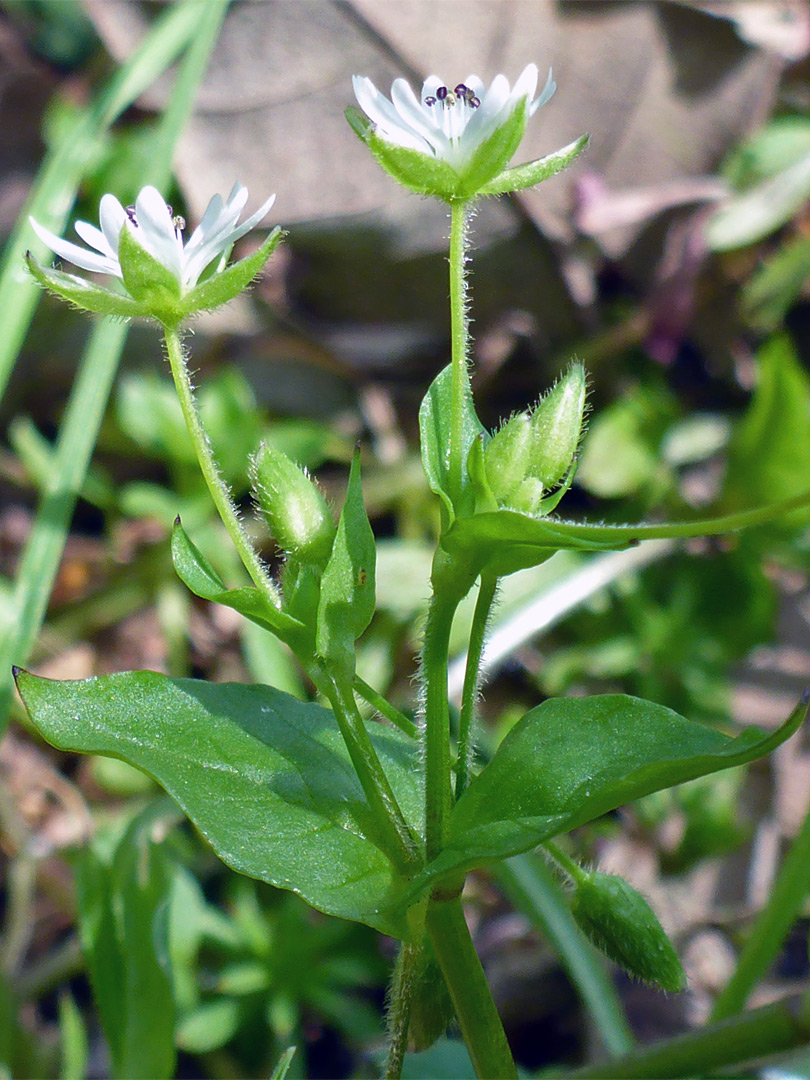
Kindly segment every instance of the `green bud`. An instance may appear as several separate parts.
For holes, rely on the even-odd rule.
[[[523,412],[515,415],[496,433],[486,448],[484,459],[486,480],[499,506],[530,515],[549,511],[544,493],[569,478],[582,431],[586,384],[584,368],[576,362],[530,413]]]
[[[685,975],[677,955],[652,909],[645,899],[622,878],[594,871],[582,870],[580,879],[576,880],[572,912],[579,926],[598,949],[631,974],[645,981],[655,983],[670,992],[678,992],[685,987]]]
[[[336,532],[334,521],[328,504],[306,471],[281,452],[267,443],[262,443],[251,464],[251,479],[255,497],[279,545],[300,562],[324,566],[329,558]]]
[[[529,474],[533,447],[530,414],[523,412],[512,416],[492,438],[485,450],[485,469],[487,482],[500,503],[509,502],[509,496]]]
[[[568,371],[544,397],[533,412],[531,420],[533,449],[531,474],[549,488],[560,482],[571,468],[582,433],[586,392],[586,380],[584,368],[580,363],[574,363]]]

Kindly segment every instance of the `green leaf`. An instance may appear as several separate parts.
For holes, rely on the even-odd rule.
[[[376,601],[376,548],[374,536],[364,507],[360,475],[359,453],[356,453],[352,463],[345,502],[330,556],[322,576],[317,623],[317,653],[328,662],[337,666],[347,680],[353,680],[355,668],[355,642],[368,626],[374,614]]]
[[[769,734],[750,727],[736,738],[688,720],[662,706],[621,694],[582,698],[552,698],[526,714],[509,733],[490,762],[471,783],[452,811],[448,846],[415,882],[410,899],[447,872],[525,851],[649,793],[763,757],[787,739],[806,718],[808,694],[802,700],[781,728]]]
[[[421,404],[419,418],[422,464],[431,490],[439,496],[448,515],[452,518],[453,508],[450,496],[450,479],[449,452],[451,440],[452,378],[452,365],[448,365],[437,376],[429,388]],[[462,448],[462,459],[466,462],[476,439],[483,435],[484,444],[490,440],[476,413],[468,375],[465,371],[463,407]],[[463,487],[468,486],[469,480],[466,474],[463,478]]]
[[[183,313],[180,303],[181,285],[177,277],[162,263],[143,248],[130,228],[126,224],[120,233],[118,254],[125,287],[134,300],[160,321],[169,325],[176,325],[182,317]]]
[[[162,913],[170,882],[164,851],[150,839],[150,826],[155,814],[152,806],[129,825],[108,861],[90,847],[83,852],[77,876],[77,892],[80,932],[98,1009],[110,1048],[114,1076],[120,1079],[143,1077],[168,1078],[175,1074],[174,1013],[171,983],[164,966],[165,948]]]
[[[177,1041],[179,1048],[187,1053],[204,1054],[218,1049],[226,1044],[236,1034],[243,1019],[243,1008],[238,1001],[225,997],[217,997],[193,1008],[183,1017],[178,1026]]]
[[[567,168],[585,149],[589,142],[589,135],[585,134],[569,145],[542,158],[506,170],[481,187],[478,193],[482,195],[501,195],[534,186]]]
[[[778,328],[790,307],[795,303],[810,276],[810,236],[799,236],[787,242],[769,258],[765,260],[743,287],[743,307],[748,317],[758,330],[773,331]]]
[[[749,245],[770,234],[790,220],[802,207],[810,194],[810,152],[806,152],[803,157],[751,189],[732,198],[715,213],[706,225],[705,234],[709,248],[716,251],[731,250]]]
[[[761,507],[711,518],[669,523],[626,525],[607,525],[580,523],[547,517],[537,518],[507,510],[479,514],[455,522],[442,538],[442,545],[451,556],[462,558],[479,573],[484,569],[502,576],[541,563],[558,550],[602,551],[623,549],[649,539],[684,538],[722,534],[769,522],[798,509],[810,506],[810,491]]]
[[[749,408],[733,433],[729,446],[727,475],[720,503],[728,511],[761,499],[787,498],[810,488],[810,381],[786,334],[767,342],[759,354],[759,380]],[[790,514],[785,523],[792,526],[807,521],[807,512]]]
[[[396,937],[408,933],[404,920],[388,911],[404,885],[376,840],[376,827],[332,712],[269,687],[176,680],[154,672],[132,672],[74,682],[49,681],[19,671],[18,686],[36,729],[51,743],[63,749],[119,757],[152,775],[172,796],[228,865],[240,872],[300,894],[311,905],[330,914],[365,923]],[[368,730],[399,803],[409,820],[420,820],[420,788],[412,739],[371,723]]]
[[[264,266],[285,234],[277,225],[256,251],[203,281],[183,296],[179,306],[181,318],[187,318],[199,312],[212,310],[230,301],[246,289],[261,273]]]
[[[178,517],[174,524],[171,543],[172,558],[177,575],[193,593],[201,598],[230,607],[290,644],[297,643],[306,632],[306,628],[297,620],[269,604],[256,588],[246,587],[229,590],[207,560],[186,534]]]
[[[42,267],[31,254],[26,253],[26,263],[29,271],[36,281],[45,289],[79,309],[90,313],[120,318],[145,317],[150,314],[146,306],[129,297],[95,285],[80,277],[51,268]]]
[[[60,995],[58,1006],[61,1057],[60,1080],[84,1080],[87,1074],[88,1058],[88,1037],[81,1011],[70,993],[66,991]]]

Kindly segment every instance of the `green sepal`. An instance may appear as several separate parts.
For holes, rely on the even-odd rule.
[[[344,680],[353,681],[355,670],[355,642],[368,626],[374,614],[376,603],[376,548],[374,536],[364,507],[360,475],[359,451],[356,451],[352,462],[346,496],[330,557],[322,575],[317,626],[317,652]]]
[[[481,195],[502,195],[531,187],[555,175],[569,166],[585,149],[589,142],[589,135],[585,134],[569,145],[542,158],[507,169],[481,187],[477,193]]]
[[[657,984],[666,991],[675,993],[685,989],[686,977],[678,956],[652,908],[643,896],[619,876],[581,869],[575,882],[571,911],[578,925],[597,948],[630,974],[646,982]]]
[[[251,621],[273,633],[296,650],[299,642],[306,639],[307,628],[289,614],[274,607],[253,586],[229,590],[205,557],[189,538],[178,517],[174,524],[171,541],[171,552],[176,573],[191,592],[203,599],[233,608]]]
[[[125,287],[131,296],[146,308],[151,315],[166,325],[176,326],[183,316],[181,301],[181,283],[169,269],[142,247],[130,227],[125,225],[120,232],[118,255]]]
[[[198,283],[196,287],[183,295],[179,307],[182,318],[189,318],[199,312],[213,310],[229,302],[245,290],[261,273],[266,263],[285,234],[278,225],[256,251]]]
[[[110,316],[116,318],[146,317],[150,315],[148,308],[132,298],[96,285],[80,277],[51,268],[46,268],[40,265],[29,251],[26,255],[26,263],[29,271],[36,281],[45,289],[78,309],[94,314]]]
[[[459,176],[448,164],[435,158],[431,155],[390,143],[377,135],[375,126],[357,107],[349,106],[345,111],[346,118],[354,131],[366,145],[383,169],[406,188],[422,195],[434,195],[446,200],[457,196],[459,185]]]
[[[525,133],[528,117],[528,98],[523,98],[514,108],[509,117],[503,123],[498,125],[489,137],[479,145],[460,175],[457,188],[454,194],[457,198],[471,198],[481,193],[482,188],[505,169],[514,154],[517,150]]]

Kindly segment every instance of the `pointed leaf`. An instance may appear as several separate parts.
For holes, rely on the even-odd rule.
[[[482,187],[479,193],[483,195],[501,195],[534,186],[567,168],[585,149],[589,142],[589,136],[585,134],[569,145],[542,158],[506,170]]]
[[[272,606],[255,587],[245,587],[229,590],[205,557],[189,538],[178,517],[174,523],[171,545],[172,557],[176,573],[190,591],[203,599],[228,606],[292,645],[306,631],[301,623],[286,613]]]
[[[632,546],[646,539],[679,538],[718,535],[771,521],[791,511],[810,506],[810,491],[801,495],[781,500],[767,506],[711,518],[657,524],[611,525],[580,523],[547,517],[534,517],[507,510],[484,513],[456,521],[443,537],[442,544],[450,554],[464,557],[478,567],[479,571],[484,567],[500,575],[541,563],[557,550],[616,550]]]
[[[203,281],[183,296],[180,307],[182,317],[189,317],[200,311],[210,311],[230,301],[246,289],[261,273],[266,263],[285,234],[280,227],[276,227],[255,252],[234,263]]]
[[[153,776],[181,806],[223,860],[235,870],[297,893],[318,910],[370,925],[396,937],[406,934],[405,921],[387,912],[404,885],[376,840],[376,827],[332,712],[269,687],[172,679],[155,672],[131,672],[73,682],[50,681],[18,671],[18,687],[37,731],[60,749],[119,757]],[[411,821],[420,817],[419,773],[412,740],[398,732],[370,723],[369,733],[401,807]]]
[[[42,267],[29,252],[26,257],[27,268],[37,282],[50,292],[78,308],[91,313],[121,318],[144,317],[149,316],[149,311],[141,304],[129,297],[95,285],[80,277],[51,268]]]
[[[355,667],[355,642],[368,626],[374,614],[376,603],[376,543],[364,506],[360,476],[359,453],[355,453],[352,463],[345,502],[331,553],[322,577],[319,604],[317,632],[317,650],[319,655],[339,668],[349,680],[353,679]]]
[[[452,389],[452,365],[448,365],[435,378],[421,404],[419,418],[422,463],[430,489],[440,497],[448,514],[452,517],[453,509],[450,497],[449,457],[451,425]],[[486,443],[489,438],[476,413],[469,380],[469,375],[465,372],[464,387],[462,441],[462,460],[467,461],[475,441],[481,436]],[[463,487],[467,487],[468,479],[466,474],[463,478]]]
[[[490,762],[471,783],[452,811],[448,846],[415,883],[411,897],[446,872],[525,851],[649,793],[766,756],[794,733],[806,716],[808,697],[804,698],[779,730],[769,733],[748,727],[736,738],[688,720],[666,707],[624,695],[608,695],[585,698],[550,699],[524,716],[509,733]]]

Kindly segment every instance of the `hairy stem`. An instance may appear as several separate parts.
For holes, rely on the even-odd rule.
[[[446,981],[456,1011],[463,1036],[471,1056],[478,1077],[490,1080],[503,1080],[517,1077],[517,1072],[507,1040],[481,964],[474,947],[459,898],[447,901],[431,901],[427,909],[426,925],[436,956]]]
[[[466,255],[468,202],[452,202],[451,207],[451,221],[449,263],[452,380],[449,470],[449,485],[451,499],[455,504],[461,495],[465,463],[463,459],[463,406],[469,347],[467,308]]]
[[[447,678],[449,639],[458,599],[439,592],[430,600],[423,646],[422,666],[425,686],[424,744],[425,750],[425,809],[426,855],[429,862],[438,855],[446,844],[449,809],[451,805],[449,709],[447,691]]]
[[[360,714],[352,692],[326,673],[319,679],[314,668],[312,672],[317,684],[328,697],[359,780],[378,826],[387,851],[401,873],[407,875],[413,873],[419,861],[419,852],[416,841],[404,817]]]
[[[401,945],[388,995],[387,1023],[389,1042],[384,1080],[398,1080],[401,1075],[404,1057],[407,1048],[411,1003],[415,975],[421,952],[421,946],[405,942]]]
[[[468,783],[474,746],[473,737],[473,723],[480,668],[486,633],[486,627],[497,587],[497,577],[487,574],[482,579],[474,613],[468,648],[459,724],[459,732],[455,795],[457,800],[462,795]]]
[[[225,482],[214,459],[211,446],[199,415],[178,327],[164,327],[166,349],[174,382],[187,428],[189,432],[202,473],[217,510],[235,546],[246,569],[257,588],[274,607],[280,607],[280,598],[277,589],[260,560],[244,528]]]
[[[355,674],[354,689],[358,696],[371,706],[383,717],[410,737],[415,738],[418,733],[417,727],[408,717],[393,706],[379,693],[359,676]]]

